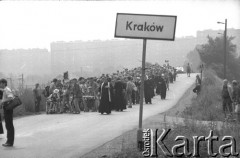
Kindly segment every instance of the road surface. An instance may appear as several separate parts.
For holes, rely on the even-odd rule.
[[[109,141],[125,132],[138,126],[139,105],[134,105],[133,108],[125,110],[124,112],[114,112],[110,115],[102,115],[96,112],[92,112],[77,114],[59,114],[47,115],[45,114],[20,118],[14,120],[15,130],[16,134],[14,147],[10,148],[5,148],[0,145],[0,158],[61,158],[80,157],[108,141]],[[143,110],[143,120],[149,117],[165,111],[174,106],[184,93],[195,81],[195,74],[188,78],[186,74],[178,75],[177,81],[173,84],[170,84],[170,89],[167,93],[167,100],[162,101],[158,95],[154,97],[152,105],[144,105]],[[5,139],[6,135],[0,137],[5,137],[0,140],[0,144],[5,143]]]

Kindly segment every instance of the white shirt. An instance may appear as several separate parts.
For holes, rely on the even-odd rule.
[[[14,96],[10,88],[6,87],[3,89],[3,95],[2,102],[4,102],[8,101],[13,98],[14,98]]]

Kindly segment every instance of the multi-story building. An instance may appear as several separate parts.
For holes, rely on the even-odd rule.
[[[50,74],[54,77],[66,71],[70,73],[75,73],[76,76],[95,76],[104,73],[108,73],[115,72],[124,68],[132,68],[137,66],[141,66],[143,41],[142,40],[126,39],[117,40],[97,41],[83,41],[61,42],[55,42],[51,43],[51,50],[43,49],[28,49],[6,50],[0,50],[0,72],[7,75],[11,74],[37,75]],[[186,59],[186,55],[191,51],[193,51],[196,45],[202,44],[207,42],[207,35],[214,37],[223,35],[217,33],[223,33],[223,30],[206,30],[197,32],[197,37],[191,36],[180,38],[176,38],[175,41],[168,41],[148,40],[147,45],[147,50],[146,61],[153,63],[157,62],[163,65],[165,60],[169,60],[171,65],[176,66],[183,66]],[[230,36],[235,36],[233,43],[237,45],[237,52],[240,52],[240,29],[228,29],[227,34]]]

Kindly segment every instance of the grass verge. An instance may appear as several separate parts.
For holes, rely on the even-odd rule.
[[[211,70],[208,70],[204,72],[204,78],[202,83],[201,92],[197,97],[193,97],[191,100],[191,106],[186,107],[183,111],[181,115],[181,117],[199,120],[202,121],[223,121],[224,117],[222,109],[222,102],[221,95],[222,81],[216,76],[215,72]]]
[[[222,141],[223,136],[232,136],[236,141],[237,146],[236,147],[237,151],[240,152],[239,144],[240,140],[240,127],[239,123],[222,123],[221,128],[218,127],[215,121],[223,120],[224,117],[222,112],[221,103],[221,88],[222,84],[220,79],[216,76],[214,72],[210,70],[204,72],[204,79],[202,85],[202,90],[200,95],[194,96],[192,92],[193,87],[190,88],[183,96],[174,108],[169,110],[165,114],[173,116],[171,121],[164,119],[163,115],[160,114],[152,117],[144,121],[143,128],[159,129],[158,135],[160,135],[163,128],[171,128],[171,132],[168,136],[166,140],[164,141],[169,149],[180,142],[176,143],[175,138],[178,136],[184,136],[189,139],[190,151],[193,151],[193,136],[203,136],[207,137],[212,129],[213,131],[213,135],[219,137],[219,141],[214,142],[213,149],[214,152],[218,153],[219,148],[222,144],[226,144],[226,142]],[[103,157],[110,158],[139,158],[143,157],[141,152],[137,149],[137,128],[127,132],[115,139],[109,142],[87,154],[81,157],[84,158],[99,158]],[[207,152],[207,142],[200,142],[200,157],[210,157]],[[158,150],[158,157],[166,157],[161,150]],[[225,151],[230,152],[230,147]],[[221,155],[217,155],[218,158],[222,157]]]

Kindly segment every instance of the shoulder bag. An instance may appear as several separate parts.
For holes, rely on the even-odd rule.
[[[22,102],[18,96],[13,96],[15,97],[11,100],[4,103],[4,109],[7,110],[12,110],[21,105],[22,103]]]

